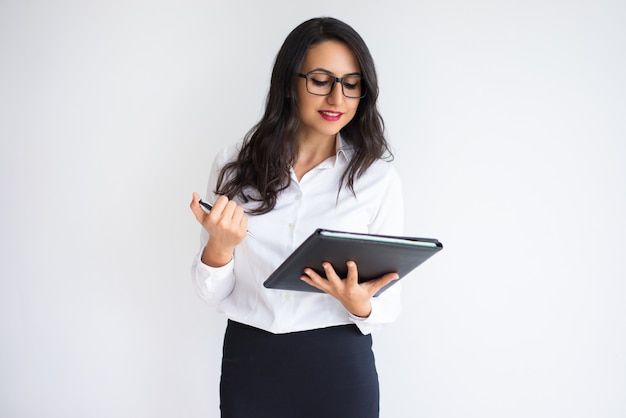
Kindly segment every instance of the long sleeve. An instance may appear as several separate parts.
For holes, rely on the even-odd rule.
[[[203,230],[201,234],[201,245],[200,250],[192,262],[192,280],[196,291],[198,295],[212,306],[216,306],[231,293],[234,286],[235,279],[234,272],[234,259],[224,266],[220,267],[211,267],[204,264],[201,260],[202,252],[208,240],[208,234]]]
[[[232,261],[223,267],[211,268],[202,263],[200,257],[209,237],[205,230],[201,232],[199,250],[192,263],[192,280],[199,296],[223,313],[230,319],[274,333],[285,333],[353,323],[365,334],[396,319],[400,311],[400,283],[395,284],[382,294],[372,299],[372,312],[368,318],[352,317],[336,298],[326,294],[268,289],[263,286],[265,279],[317,228],[354,232],[402,235],[403,223],[403,203],[400,179],[394,167],[387,162],[377,161],[355,181],[353,193],[345,188],[338,190],[342,174],[348,166],[351,156],[350,147],[342,148],[342,142],[338,141],[337,153],[309,171],[299,180],[294,176],[286,188],[279,194],[276,206],[270,212],[254,216],[249,211],[258,205],[255,201],[239,202],[248,213],[248,230],[253,234],[235,248]],[[210,175],[206,200],[215,199],[213,192],[219,172],[223,166],[237,156],[238,148],[235,144],[217,156]]]
[[[391,170],[389,175],[385,177],[385,183],[379,186],[380,195],[379,208],[371,222],[369,232],[374,234],[397,235],[403,235],[404,215],[404,205],[401,180],[395,170]],[[378,297],[373,297],[371,301],[372,311],[369,317],[365,318],[350,315],[351,321],[355,323],[363,334],[368,334],[397,319],[401,311],[401,282],[396,282]]]
[[[212,306],[216,306],[232,292],[235,283],[234,264],[234,257],[227,265],[220,267],[210,267],[201,262],[201,257],[204,249],[208,241],[209,236],[206,230],[202,228],[200,234],[200,248],[193,260],[191,268],[192,281],[195,289],[198,295]],[[236,147],[232,146],[218,154],[214,160],[210,174],[205,196],[207,201],[212,202],[216,199],[214,192],[220,170],[236,151]]]

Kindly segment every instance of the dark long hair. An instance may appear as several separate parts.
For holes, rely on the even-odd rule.
[[[346,44],[353,52],[360,66],[366,94],[360,101],[355,116],[340,132],[345,141],[353,146],[354,154],[340,180],[339,191],[344,184],[354,194],[354,181],[379,158],[393,158],[384,134],[384,124],[376,106],[378,95],[378,81],[373,59],[364,41],[356,31],[344,22],[328,17],[320,17],[303,22],[288,35],[277,55],[272,72],[270,87],[263,117],[246,135],[237,159],[225,165],[219,175],[215,192],[232,198],[239,197],[243,202],[256,201],[260,203],[250,213],[261,214],[271,211],[275,206],[279,193],[290,185],[290,166],[294,161],[297,151],[295,136],[299,123],[296,90],[296,80],[309,47],[324,41],[333,40]]]

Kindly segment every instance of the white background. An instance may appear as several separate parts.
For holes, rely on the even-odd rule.
[[[218,417],[218,380],[224,318],[203,304],[191,288],[189,267],[198,245],[199,229],[187,207],[193,191],[205,191],[209,166],[217,149],[242,137],[261,115],[274,56],[291,28],[311,17],[330,14],[352,25],[367,41],[380,72],[380,106],[406,191],[406,234],[439,238],[446,248],[405,280],[402,319],[374,336],[381,383],[382,418],[626,417],[626,276],[624,239],[626,228],[626,8],[622,1],[461,1],[343,2],[146,0],[0,1],[0,416],[8,418]]]

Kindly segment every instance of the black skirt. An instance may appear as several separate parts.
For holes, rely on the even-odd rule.
[[[224,340],[221,381],[220,385],[221,411],[223,418],[352,418],[374,418],[379,416],[379,387],[373,352],[371,335],[362,335],[355,325],[345,325],[307,331],[284,334],[274,334],[229,320]]]

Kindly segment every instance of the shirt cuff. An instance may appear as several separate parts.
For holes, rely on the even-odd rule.
[[[359,329],[363,335],[369,334],[381,328],[385,325],[395,321],[398,317],[401,310],[400,287],[401,287],[399,282],[386,291],[382,296],[371,298],[371,303],[372,309],[370,315],[366,318],[360,317],[349,313],[349,318]]]
[[[234,268],[234,259],[231,259],[226,265],[219,267],[212,267],[202,263],[200,254],[195,258],[194,269],[194,284],[200,296],[205,300],[209,302],[216,303],[225,298],[232,290],[234,282],[234,278],[233,274]]]
[[[377,309],[378,302],[373,298],[372,298],[371,304],[372,308],[369,317],[361,317],[350,313],[349,316],[350,320],[357,326],[363,335],[369,334],[373,331],[381,327],[380,318],[379,320],[377,313],[381,310]]]
[[[196,264],[200,270],[208,276],[215,277],[225,276],[231,273],[234,269],[234,257],[226,264],[224,266],[216,267],[212,267],[207,265],[202,262],[201,257],[202,252],[196,256]]]

